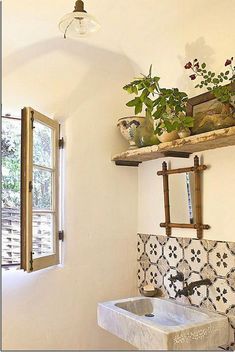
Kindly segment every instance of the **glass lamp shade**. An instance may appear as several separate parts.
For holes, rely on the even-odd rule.
[[[59,27],[60,31],[64,33],[64,38],[68,37],[75,38],[81,37],[85,37],[91,34],[92,33],[96,32],[100,29],[100,25],[99,24],[94,17],[90,15],[85,12],[73,12],[64,16],[61,20],[59,24]]]

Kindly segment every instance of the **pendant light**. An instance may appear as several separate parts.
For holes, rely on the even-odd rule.
[[[84,4],[82,0],[77,0],[75,4],[74,10],[73,12],[66,15],[62,18],[59,24],[59,28],[61,32],[63,32],[65,40],[68,37],[76,38],[81,37],[85,37],[92,33],[93,33],[99,30],[100,26],[99,24],[94,17],[90,15],[86,12],[84,8]]]

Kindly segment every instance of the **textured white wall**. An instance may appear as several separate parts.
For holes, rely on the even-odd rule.
[[[66,140],[66,151],[65,199],[66,205],[65,224],[66,240],[64,244],[64,261],[62,267],[53,268],[29,275],[21,272],[3,272],[3,331],[4,349],[127,349],[129,345],[96,327],[96,302],[136,294],[135,242],[137,227],[137,170],[133,168],[117,168],[110,162],[111,154],[125,149],[125,145],[115,128],[117,118],[131,113],[124,105],[128,98],[121,87],[141,71],[146,73],[151,62],[165,85],[176,85],[190,92],[191,85],[182,67],[186,60],[192,57],[204,58],[217,69],[223,66],[224,59],[234,53],[234,35],[233,16],[235,5],[234,0],[189,0],[144,1],[140,0],[87,0],[87,10],[96,15],[102,25],[101,31],[87,40],[63,40],[57,28],[58,19],[73,8],[74,1],[62,0],[53,1],[43,0],[4,0],[3,5],[3,52],[4,56],[3,77],[3,95],[4,111],[18,114],[22,106],[29,105],[40,111],[63,121]],[[217,209],[215,197],[220,201],[219,193],[212,187],[212,177],[224,183],[220,195],[224,197],[223,215],[232,220],[232,197],[225,196],[225,187],[234,187],[234,148],[224,154],[221,150],[204,154],[205,163],[212,163],[207,191],[213,203],[205,215],[205,220],[212,225],[218,236],[232,236],[227,229],[233,227],[222,219],[216,220],[220,225],[216,226],[212,207]],[[156,171],[160,165],[159,161],[142,164],[139,170],[139,232],[157,232],[157,225],[162,219],[160,208],[162,203],[160,184],[156,183]],[[222,176],[222,164],[226,164],[227,173]],[[173,161],[174,165],[181,166],[185,161]],[[215,166],[221,172],[218,177]]]
[[[204,238],[211,240],[234,241],[235,216],[234,215],[235,177],[234,169],[235,165],[235,146],[208,151],[197,154],[204,164],[208,165],[208,169],[202,173],[202,189],[203,215],[204,223],[210,225],[212,229],[204,231]],[[162,178],[155,173],[162,168],[161,164],[162,160],[148,161],[139,167],[139,197],[138,202],[139,206],[138,229],[139,233],[165,234],[165,230],[158,225],[165,220],[163,193]],[[165,160],[170,162],[172,168],[176,168],[188,166],[192,166],[194,154],[188,159],[173,159],[166,158]],[[196,237],[196,231],[184,229],[172,229],[172,235],[181,235],[181,237]]]
[[[131,62],[125,55],[94,44],[88,40],[64,40],[57,28],[57,23],[60,17],[73,8],[73,1],[38,1],[22,1],[19,7],[19,1],[6,0],[4,4],[4,83],[4,111],[19,114],[21,106],[28,105],[62,121],[65,139],[65,241],[63,245],[63,265],[31,274],[20,272],[3,272],[3,347],[7,350],[60,349],[64,350],[95,349],[129,349],[130,346],[97,326],[96,315],[97,302],[131,296],[137,294],[136,269],[137,195],[137,172],[135,168],[116,167],[111,161],[111,154],[127,146],[120,136],[116,126],[116,120],[125,114],[125,101],[122,89],[127,77],[133,76],[134,72]],[[95,43],[106,33],[107,29],[92,38]],[[95,4],[94,12],[102,13]]]

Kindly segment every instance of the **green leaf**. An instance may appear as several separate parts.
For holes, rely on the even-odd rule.
[[[128,107],[132,107],[137,105],[139,99],[137,98],[134,99],[130,101],[126,104]]]
[[[135,109],[135,114],[137,115],[142,112],[142,103],[139,99],[139,102],[136,104]]]
[[[215,78],[211,81],[215,84],[218,84],[219,83],[219,79]]]
[[[149,98],[147,96],[144,102],[147,107],[151,109],[153,108],[153,101]]]
[[[206,63],[204,63],[201,65],[202,69],[205,69],[206,65]]]
[[[144,102],[149,93],[148,91],[149,90],[145,88],[142,93],[140,97],[141,102]]]
[[[138,90],[136,86],[134,86],[133,89],[133,94],[134,92],[137,96],[138,94]]]

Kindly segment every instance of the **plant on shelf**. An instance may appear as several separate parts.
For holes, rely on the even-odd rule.
[[[134,99],[129,101],[126,105],[129,107],[134,107],[136,115],[142,112],[144,108],[148,113],[152,115],[152,113],[154,106],[155,96],[159,94],[160,90],[159,83],[160,77],[156,76],[152,77],[152,66],[151,64],[148,75],[142,75],[142,77],[136,79],[123,87],[129,94],[133,94],[138,95]]]
[[[195,86],[195,88],[205,88],[212,93],[217,100],[217,106],[215,103],[211,105],[209,109],[203,113],[199,113],[196,119],[195,128],[202,127],[207,119],[207,130],[211,130],[223,127],[229,127],[234,125],[235,121],[234,117],[235,111],[234,99],[235,95],[235,67],[233,63],[233,56],[231,59],[227,59],[224,64],[226,68],[223,72],[217,73],[207,69],[207,63],[201,63],[196,59],[190,61],[184,66],[186,70],[190,70],[193,72],[188,76],[192,81],[199,80],[199,81]],[[199,132],[204,132],[203,127]]]
[[[156,76],[152,76],[152,64],[147,76],[143,75],[124,87],[124,90],[131,94],[136,94],[135,98],[129,101],[126,105],[135,108],[135,114],[140,114],[144,108],[147,121],[152,124],[152,129],[160,141],[167,141],[179,138],[178,137],[178,133],[183,133],[182,136],[188,135],[190,134],[189,127],[193,127],[193,118],[186,115],[186,106],[188,98],[187,94],[183,92],[180,92],[178,88],[167,89],[165,88],[161,88],[159,84],[160,77]],[[136,133],[138,138],[141,133],[141,127]],[[137,140],[137,145],[144,146],[144,143],[140,144]],[[160,135],[164,135],[164,137]]]
[[[136,115],[140,114],[145,109],[145,121],[143,125],[136,129],[135,136],[135,142],[138,147],[151,146],[149,145],[159,144],[159,140],[154,130],[154,126],[153,113],[155,96],[158,96],[160,88],[158,83],[160,78],[156,76],[152,76],[152,66],[151,64],[148,75],[143,75],[139,78],[137,78],[122,88],[130,94],[134,94],[137,96],[135,98],[129,101],[126,105],[129,107],[134,107],[135,113]]]
[[[178,88],[174,88],[168,89],[164,88],[160,88],[159,96],[154,103],[155,110],[153,114],[156,121],[155,126],[155,131],[160,137],[163,133],[167,132],[168,133],[177,132],[181,138],[190,134],[189,128],[193,126],[193,118],[186,115],[186,109],[188,98],[187,94],[185,92],[181,92]]]

